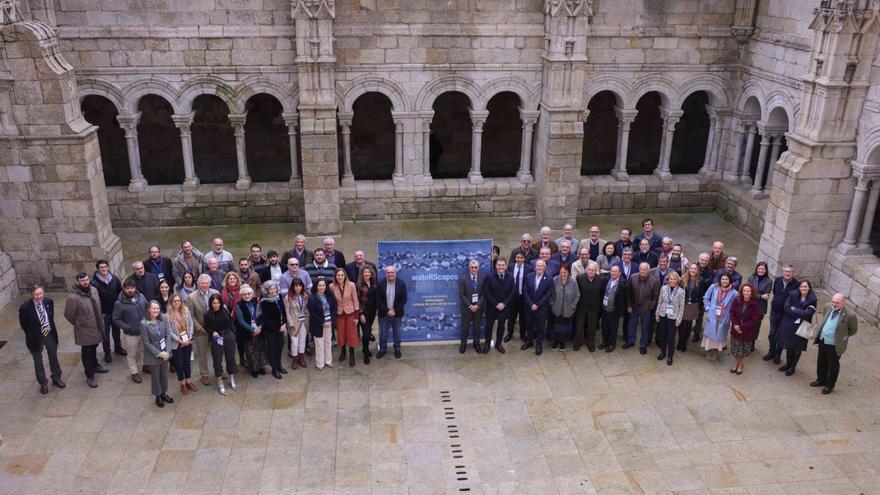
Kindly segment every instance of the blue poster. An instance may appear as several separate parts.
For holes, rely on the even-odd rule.
[[[408,297],[401,329],[403,342],[459,340],[460,304],[458,296],[458,277],[467,272],[469,259],[476,259],[484,272],[488,270],[492,248],[492,240],[452,240],[448,241],[379,241],[377,248],[380,276],[384,278],[384,267],[392,265],[397,268],[397,276],[407,284]]]

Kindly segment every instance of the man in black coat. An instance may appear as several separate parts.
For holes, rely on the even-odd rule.
[[[489,345],[488,341],[492,340],[493,327],[496,321],[498,323],[495,335],[495,347],[498,352],[505,353],[502,343],[505,331],[505,323],[510,314],[515,295],[516,295],[513,277],[506,275],[506,260],[501,256],[495,263],[497,272],[488,277],[485,285],[487,330],[487,342],[484,352],[488,352]]]
[[[407,300],[407,287],[404,281],[397,278],[397,272],[395,266],[386,266],[385,271],[385,278],[380,281],[376,290],[376,301],[380,327],[379,350],[377,354],[377,359],[381,359],[385,355],[387,348],[387,334],[390,327],[393,334],[394,352],[395,358],[401,358],[401,325]]]
[[[31,288],[31,299],[23,303],[19,309],[19,323],[26,336],[26,345],[32,356],[34,364],[36,379],[40,386],[40,392],[44,395],[48,393],[48,383],[45,373],[42,351],[45,347],[49,359],[52,384],[59,388],[65,388],[65,384],[61,379],[62,370],[57,357],[58,338],[56,326],[54,320],[54,304],[52,299],[44,296],[44,289],[38,285]]]
[[[143,262],[146,272],[156,275],[160,283],[165,280],[169,285],[170,292],[173,293],[175,283],[173,275],[173,263],[170,258],[162,256],[158,246],[153,246],[149,248],[149,257]]]
[[[488,352],[488,335],[486,345],[486,350],[480,345],[481,319],[485,304],[484,287],[486,276],[479,270],[479,263],[475,260],[470,260],[468,267],[468,273],[460,275],[458,283],[458,290],[460,301],[461,320],[460,329],[460,353],[465,353],[469,328],[473,325],[473,342],[474,348],[478,354]]]
[[[774,364],[779,364],[782,350],[781,344],[778,340],[778,333],[779,326],[784,317],[785,311],[785,303],[790,293],[797,292],[800,284],[798,280],[794,276],[794,267],[786,264],[783,268],[783,275],[775,279],[773,284],[772,291],[773,296],[771,303],[769,318],[770,324],[770,332],[768,336],[769,344],[769,351],[761,358],[765,361],[773,360]]]
[[[586,273],[577,276],[576,280],[580,293],[575,316],[574,343],[574,350],[578,351],[585,342],[590,353],[595,351],[595,335],[598,329],[599,315],[602,307],[603,297],[602,287],[604,282],[598,274],[598,264],[592,261],[587,266]]]
[[[133,274],[125,280],[134,280],[138,292],[142,294],[149,301],[159,299],[159,280],[157,276],[152,273],[147,273],[143,262],[137,261],[132,264]]]
[[[127,352],[122,345],[119,327],[112,323],[113,307],[122,289],[121,281],[109,271],[109,266],[106,260],[101,259],[96,262],[96,269],[90,283],[97,290],[101,304],[101,311],[104,322],[103,348],[104,360],[108,363],[112,362],[110,340],[112,335],[115,353],[121,356],[126,356]]]
[[[514,299],[509,312],[507,320],[507,333],[504,339],[505,343],[512,339],[515,325],[519,320],[520,335],[520,339],[526,341],[527,319],[527,315],[524,300],[524,293],[526,286],[527,277],[531,272],[531,266],[526,262],[525,255],[521,252],[515,254],[514,262],[509,265],[507,270],[509,275],[512,277],[514,285]]]

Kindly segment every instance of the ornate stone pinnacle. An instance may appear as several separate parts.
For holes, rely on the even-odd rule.
[[[23,20],[22,17],[19,4],[19,0],[0,0],[0,25],[5,25],[14,23]]]
[[[335,0],[292,0],[292,15],[294,18],[301,14],[303,14],[310,18],[316,18],[321,17],[324,13],[331,18],[335,18]]]
[[[545,0],[545,14],[552,16],[557,16],[561,15],[571,17],[576,17],[582,15],[589,17],[593,17],[593,0]]]

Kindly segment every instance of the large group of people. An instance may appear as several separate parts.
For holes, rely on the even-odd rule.
[[[614,352],[619,344],[623,351],[637,346],[643,356],[654,342],[659,350],[657,359],[671,366],[676,352],[687,352],[689,343],[698,344],[710,362],[726,351],[733,357],[730,374],[742,375],[747,357],[754,352],[764,317],[769,314],[768,352],[762,357],[788,376],[793,375],[809,340],[818,346],[817,379],[811,383],[827,395],[834,389],[848,339],[857,332],[857,318],[842,294],[835,294],[818,319],[817,298],[809,281],[796,279],[793,266],[785,265],[780,277],[772,277],[765,262],[759,262],[750,277],[738,273],[738,260],[726,253],[720,240],[690,263],[681,244],[655,233],[652,219],[645,219],[638,235],[624,228],[616,241],[604,241],[596,225],[579,241],[570,224],[556,240],[545,226],[535,241],[527,232],[506,259],[495,245],[489,267],[469,259],[457,283],[461,310],[459,352],[467,353],[469,337],[476,353],[503,352],[518,328],[521,350],[542,354],[545,342],[561,353],[570,341],[574,350]],[[72,325],[89,387],[98,387],[96,374],[109,372],[98,360],[97,349],[102,345],[104,362],[111,363],[114,355],[125,358],[131,381],[142,384],[142,373],[150,375],[152,395],[158,408],[175,401],[168,393],[168,372],[176,374],[182,396],[195,392],[191,361],[197,364],[201,385],[213,385],[224,396],[238,388],[236,376],[247,372],[255,379],[268,372],[279,381],[288,372],[283,356],[286,350],[291,369],[308,368],[307,356],[312,355],[317,370],[334,367],[333,344],[339,348],[338,361],[354,368],[358,349],[365,365],[371,364],[374,321],[380,321],[376,359],[387,355],[390,335],[395,358],[401,358],[401,326],[408,290],[393,264],[380,269],[358,249],[349,263],[329,236],[320,247],[309,251],[304,235],[296,235],[292,249],[281,253],[252,244],[248,255],[236,260],[218,237],[209,252],[200,252],[187,239],[173,258],[165,257],[158,246],[150,247],[147,260],[132,263],[132,274],[121,282],[104,259],[96,261],[94,274],[77,273],[63,315]],[[49,393],[42,352],[48,353],[53,386],[64,388],[57,356],[58,339],[52,300],[36,285],[18,312],[42,394]]]

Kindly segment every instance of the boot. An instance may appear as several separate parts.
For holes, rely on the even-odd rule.
[[[351,347],[349,351],[349,363],[350,367],[354,367],[355,365],[355,356],[354,347]]]
[[[346,353],[347,347],[343,346],[342,347],[341,352],[339,358],[339,360],[340,362],[344,362],[346,358]]]
[[[229,376],[229,383],[230,387],[233,391],[237,391],[237,387],[234,376],[235,375],[231,374]]]
[[[298,369],[299,365],[299,355],[293,357],[291,368],[295,370]]]
[[[227,396],[227,392],[226,390],[222,379],[218,379],[217,382],[217,388],[219,393],[224,396]]]
[[[188,395],[189,393],[189,389],[185,383],[180,383],[180,389],[181,395]]]
[[[198,390],[197,386],[193,383],[190,381],[189,380],[186,384],[186,386],[189,390],[194,392]]]

